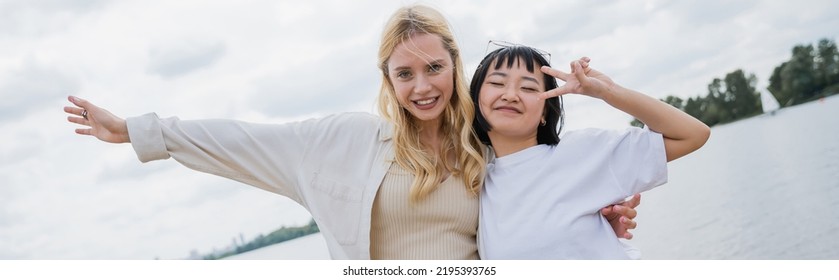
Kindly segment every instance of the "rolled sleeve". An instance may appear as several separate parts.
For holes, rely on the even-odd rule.
[[[126,123],[128,129],[129,137],[132,146],[139,160],[144,163],[149,161],[166,159],[171,158],[166,147],[158,116],[154,113],[149,113],[142,116],[127,118]]]

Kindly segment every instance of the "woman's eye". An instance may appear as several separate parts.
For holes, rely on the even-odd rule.
[[[402,79],[409,79],[411,77],[411,73],[408,71],[401,71],[396,74],[397,78]]]
[[[504,85],[504,84],[500,82],[495,82],[491,81],[489,82],[488,83],[488,84],[499,87],[503,87]]]
[[[523,87],[522,90],[526,92],[537,92],[538,90],[536,88],[528,87]]]
[[[443,66],[439,64],[434,64],[429,66],[429,72],[438,73],[442,71],[443,70]]]

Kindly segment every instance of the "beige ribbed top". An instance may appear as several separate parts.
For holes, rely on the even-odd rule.
[[[476,236],[478,224],[479,199],[465,188],[460,177],[450,176],[434,191],[424,199],[416,203],[410,203],[410,187],[415,177],[398,164],[392,164],[379,189],[373,207],[371,233],[371,259],[429,260],[436,259],[478,259]]]

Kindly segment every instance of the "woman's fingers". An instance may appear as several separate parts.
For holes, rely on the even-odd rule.
[[[585,71],[583,71],[587,76],[591,70],[590,65],[591,59],[588,57],[584,56],[577,60],[580,64],[582,69]],[[572,64],[572,69],[574,69],[573,65],[573,61]]]
[[[85,126],[88,128],[79,128],[74,131],[78,134],[85,135],[92,135],[92,131],[90,117],[90,111],[87,112],[87,118],[85,118],[85,114],[86,108],[95,107],[88,102],[84,100],[77,97],[72,96],[68,96],[68,100],[72,103],[78,107],[65,106],[64,111],[70,115],[66,118],[69,122]]]
[[[74,123],[87,126],[91,126],[90,125],[89,121],[81,117],[68,116],[68,121]]]
[[[91,129],[89,128],[78,128],[80,129],[75,129],[75,131],[77,134],[84,135],[92,135],[91,133]]]
[[[567,73],[560,70],[545,66],[541,66],[541,71],[546,74],[550,75],[565,82],[565,84],[555,89],[543,93],[539,96],[544,99],[559,96],[570,93],[577,93],[581,90],[580,86],[587,81],[589,72],[593,70],[590,66],[590,58],[584,56],[577,60],[570,62],[571,73]]]
[[[602,208],[600,212],[609,222],[616,234],[622,238],[628,239],[632,239],[633,235],[628,231],[636,228],[637,224],[634,220],[635,214],[633,209],[623,206],[623,203],[618,205],[612,205]]]
[[[620,217],[620,222],[624,228],[625,232],[624,231],[623,237],[624,239],[631,240],[634,236],[628,231],[634,229],[637,227],[637,223],[633,220],[625,217]]]
[[[635,229],[637,227],[637,223],[632,219],[629,219],[625,217],[621,217],[621,223],[624,224],[627,230],[631,229]]]
[[[640,205],[641,201],[641,195],[640,193],[638,194],[633,195],[631,199],[624,202],[623,205],[630,208],[634,208],[633,209]]]
[[[579,59],[580,62],[583,67],[584,68],[588,67],[590,63],[590,58],[584,56]]]
[[[556,69],[546,66],[541,66],[541,71],[546,74],[550,75],[559,79],[563,81],[567,81],[568,77],[571,75],[560,70]]]
[[[582,85],[586,83],[586,71],[583,70],[583,66],[579,64],[581,63],[580,62],[575,60],[571,62],[571,73],[580,83]]]
[[[578,60],[574,61],[573,60],[570,64],[572,71],[570,74],[557,69],[552,68],[547,66],[542,66],[541,71],[546,74],[550,75],[559,79],[567,82],[569,78],[575,75],[579,80],[580,76],[575,74],[578,72],[581,72],[586,74],[593,69],[590,68],[590,60],[588,57],[584,57]],[[579,67],[575,66],[579,64]],[[586,71],[579,71],[584,70]]]
[[[632,208],[625,206],[625,204],[618,204],[613,207],[613,211],[619,214],[623,217],[621,218],[633,219],[637,216],[637,211]],[[621,220],[623,223],[623,219]]]
[[[570,85],[568,83],[552,90],[541,93],[540,96],[543,100],[544,99],[555,97],[568,93],[573,92],[574,86]],[[541,66],[541,71],[546,74],[550,75],[565,82],[568,82],[569,79],[573,78],[573,75],[567,73],[560,70],[545,66]]]
[[[542,99],[546,99],[559,96],[570,93],[574,92],[575,87],[567,83],[563,85],[556,88],[552,90],[541,93],[540,96]]]
[[[67,113],[71,114],[71,115],[67,117],[68,121],[74,123],[82,125],[90,126],[90,124],[89,120],[84,118],[83,113],[84,109],[71,107],[64,107],[64,111]]]
[[[580,63],[582,67],[583,71],[586,75],[589,75],[590,71],[592,70],[588,62],[585,62],[581,61],[581,63]]]
[[[68,121],[74,123],[87,126],[91,126],[89,120],[84,118],[83,114],[85,110],[84,108],[76,107],[65,106],[63,110],[67,113],[72,115],[67,117]],[[76,106],[79,102],[73,99],[79,99],[72,96],[67,98]]]
[[[92,105],[87,101],[83,99],[73,96],[68,96],[68,100],[75,105],[83,109],[89,109],[88,107]]]
[[[81,116],[84,109],[76,107],[73,107],[65,106],[64,109],[65,112],[71,114],[79,116]]]
[[[575,93],[579,84],[579,83],[572,80],[578,80],[575,73],[570,74],[557,69],[551,68],[544,65],[541,69],[543,73],[553,76],[565,82],[566,83],[553,90],[547,91],[541,94],[540,97],[544,99],[555,97],[569,93]]]
[[[86,109],[92,106],[86,101],[77,97],[73,96],[68,96],[68,100],[72,103],[78,107],[65,106],[64,109],[65,112],[82,118],[74,118],[73,116],[68,117],[68,121],[72,122],[85,125],[89,125],[89,122],[85,119],[86,115],[85,111],[87,110],[87,114],[91,113]],[[86,122],[82,122],[78,121],[78,119],[85,121]]]

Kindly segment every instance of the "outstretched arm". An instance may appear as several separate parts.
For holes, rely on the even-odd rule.
[[[176,118],[161,119],[152,114],[127,119],[123,119],[81,98],[70,96],[69,100],[74,106],[68,106],[63,109],[69,114],[68,121],[82,125],[75,132],[82,135],[90,135],[109,143],[131,143],[141,162],[172,158],[192,169],[232,179],[292,198],[299,201],[296,178],[302,155],[306,152],[306,140],[312,140],[299,135],[309,135],[306,128],[293,125],[264,125],[225,120],[180,121]]]
[[[67,121],[85,126],[87,128],[79,128],[74,131],[82,135],[91,135],[105,142],[114,143],[130,143],[128,129],[125,120],[116,116],[105,109],[96,106],[86,100],[69,95],[68,100],[75,105],[75,107],[67,106],[63,108],[65,112],[70,114]]]
[[[542,97],[546,98],[571,93],[582,94],[601,99],[616,108],[631,115],[644,123],[652,130],[663,134],[667,161],[671,161],[693,152],[705,144],[710,135],[710,128],[700,121],[668,104],[633,90],[625,88],[615,83],[606,75],[588,67],[589,58],[584,58],[571,62],[571,74],[559,70],[547,67],[541,67],[543,72],[566,82],[566,84],[553,90],[543,93]]]

